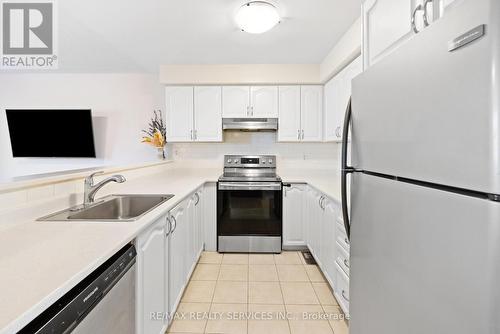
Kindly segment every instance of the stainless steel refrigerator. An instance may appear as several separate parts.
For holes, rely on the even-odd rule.
[[[351,124],[351,167],[346,161],[347,141],[344,137],[343,158],[343,196],[347,199],[347,187],[350,186],[350,210],[344,209],[345,222],[351,238],[350,301],[350,334],[471,334],[500,334],[500,0],[464,0],[444,16],[353,80],[352,104],[346,116],[346,127]]]

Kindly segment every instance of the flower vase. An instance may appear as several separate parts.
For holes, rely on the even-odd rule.
[[[157,148],[158,158],[161,160],[165,160],[166,158],[165,151],[165,147],[159,147]]]

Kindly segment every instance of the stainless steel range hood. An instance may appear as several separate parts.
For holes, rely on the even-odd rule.
[[[252,131],[276,131],[278,128],[278,118],[223,118],[223,130],[229,130]]]

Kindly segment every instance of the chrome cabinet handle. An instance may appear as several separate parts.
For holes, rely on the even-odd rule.
[[[302,141],[304,138],[304,130],[302,130]]]
[[[252,105],[251,110],[251,116],[254,116],[254,108]]]
[[[344,258],[344,262],[343,260],[345,266],[348,268],[350,268],[349,263],[346,258],[345,260]]]
[[[195,206],[198,205],[199,201],[200,201],[200,197],[198,193],[195,193],[196,199]]]
[[[170,234],[172,229],[172,225],[170,220],[167,216],[166,218],[166,222],[167,222],[168,229],[166,233],[166,237],[168,237]]]
[[[300,129],[297,130],[298,134],[298,140],[302,139],[301,138],[301,134]]]
[[[197,131],[196,128],[193,132],[194,140],[197,140]]]
[[[341,136],[340,132],[341,128],[342,127],[338,126],[335,131],[335,134],[337,138],[340,138]]]
[[[174,223],[174,227],[172,229],[170,233],[174,233],[174,230],[175,232],[177,226],[177,222],[174,216],[171,216],[171,220],[172,219]]]
[[[347,245],[351,244],[350,243],[347,237],[344,239],[344,240]]]
[[[319,199],[318,203],[320,207],[321,208],[322,208],[321,204],[323,197],[322,195]]]
[[[345,295],[345,289],[344,291],[343,289],[341,294],[344,299],[349,302],[349,297],[348,299]]]
[[[415,17],[417,12],[419,11],[423,11],[423,7],[422,4],[418,4],[420,5],[416,6],[414,10],[412,15],[411,22],[412,29],[417,35],[420,31],[417,29],[416,24],[416,19]]]
[[[433,3],[433,0],[425,0],[422,6],[423,6],[423,12],[424,10],[423,16],[424,26],[427,27],[429,26],[428,15],[428,9],[427,11],[428,5],[429,3]]]
[[[190,137],[192,141],[193,139],[193,130],[190,131]]]

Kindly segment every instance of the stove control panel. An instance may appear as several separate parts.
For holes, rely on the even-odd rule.
[[[253,156],[237,155],[226,155],[224,158],[224,167],[235,168],[235,167],[244,168],[276,168],[276,156],[272,155]]]

